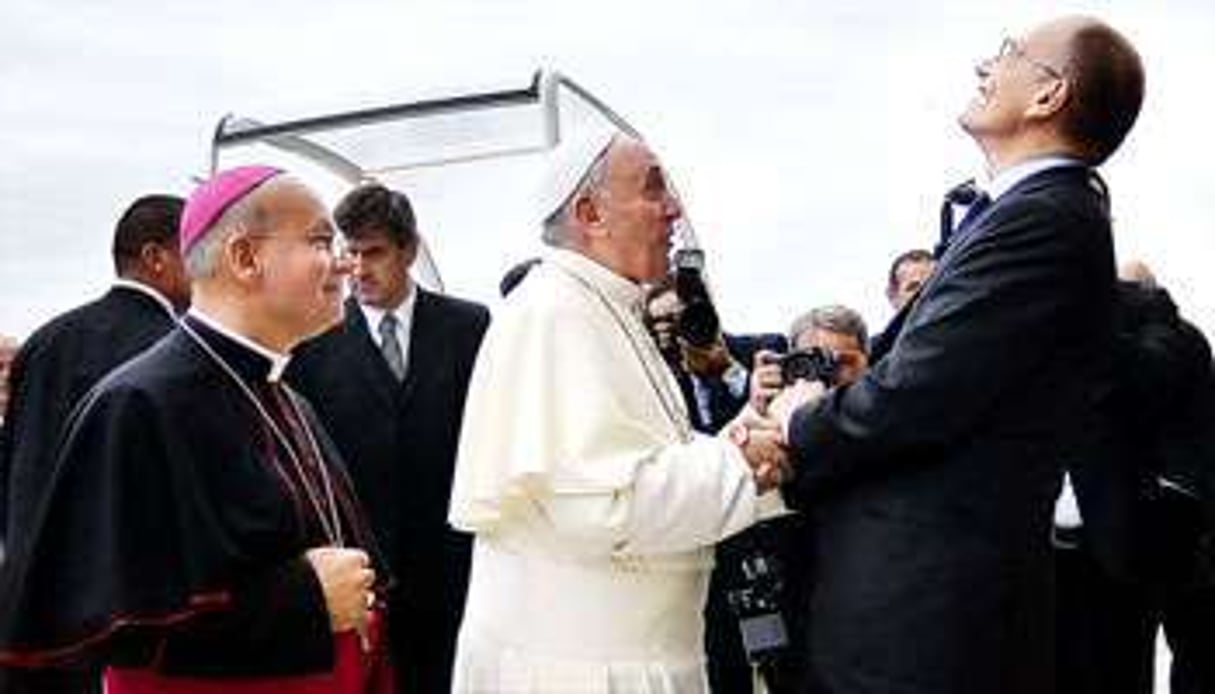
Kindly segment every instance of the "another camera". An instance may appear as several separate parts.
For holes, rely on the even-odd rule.
[[[676,329],[678,336],[693,347],[706,348],[711,347],[718,338],[720,331],[720,319],[710,298],[703,279],[704,253],[698,249],[681,249],[674,255],[675,275],[675,291],[683,307],[677,322]]]
[[[741,585],[727,592],[729,604],[738,621],[742,643],[749,662],[759,665],[772,660],[789,646],[789,636],[781,611],[781,601],[783,590],[782,572],[779,561],[771,554],[758,547],[752,547],[739,564],[742,579]]]
[[[839,362],[832,351],[818,346],[805,349],[792,351],[779,357],[779,361],[783,384],[787,386],[793,384],[799,379],[822,382],[824,386],[830,387],[836,384],[839,373]]]

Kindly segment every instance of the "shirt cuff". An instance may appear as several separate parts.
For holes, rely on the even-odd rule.
[[[748,389],[750,375],[749,370],[737,361],[731,360],[730,366],[722,373],[721,379],[726,385],[731,395],[736,398],[741,399],[746,397]]]

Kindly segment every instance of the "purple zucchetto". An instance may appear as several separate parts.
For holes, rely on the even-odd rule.
[[[263,165],[248,165],[221,171],[199,185],[190,196],[181,215],[179,241],[181,252],[184,256],[205,234],[208,229],[220,218],[227,209],[272,177],[284,172],[280,168]]]

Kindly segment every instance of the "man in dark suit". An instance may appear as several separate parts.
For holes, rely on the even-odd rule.
[[[828,391],[803,381],[773,399],[768,411],[782,423],[798,465],[786,497],[816,515],[810,623],[811,692],[1043,694],[1053,691],[1050,528],[1062,459],[1072,446],[1085,446],[1099,413],[1092,399],[1107,364],[1115,272],[1105,190],[1091,169],[1115,151],[1137,117],[1144,89],[1139,55],[1124,37],[1096,19],[1072,17],[1046,23],[1018,39],[1006,39],[997,55],[978,64],[979,91],[959,120],[986,155],[991,179],[949,239],[948,246],[887,353],[857,382]]]
[[[34,332],[13,357],[9,374],[9,397],[0,444],[0,558],[11,553],[30,533],[37,506],[47,489],[62,426],[81,397],[108,372],[145,349],[173,328],[176,314],[189,303],[190,292],[177,242],[183,199],[166,195],[146,195],[135,200],[120,217],[114,232],[111,253],[117,278],[110,290],[98,299],[61,314]],[[29,685],[41,693],[99,691],[100,678],[66,672],[41,675],[43,681]]]
[[[112,243],[112,256],[118,280],[104,296],[58,316],[34,332],[17,353],[11,365],[10,400],[5,421],[6,433],[0,446],[0,537],[5,542],[17,542],[26,531],[35,503],[44,487],[61,426],[80,397],[109,371],[147,347],[174,327],[175,313],[189,303],[189,289],[177,243],[178,225],[184,202],[178,197],[151,194],[135,200],[118,221]]]
[[[406,195],[374,183],[351,191],[334,212],[353,265],[344,323],[298,349],[287,378],[310,399],[340,449],[397,580],[390,603],[390,637],[402,693],[449,692],[455,642],[464,603],[471,547],[470,538],[447,527],[446,516],[463,407],[472,365],[490,316],[483,306],[423,290],[408,275],[420,244],[414,214]]]
[[[931,252],[925,249],[916,248],[901,253],[893,260],[888,272],[885,294],[891,306],[896,312],[901,310],[919,291],[933,271],[936,262]]]
[[[1108,449],[1098,458],[1069,461],[1069,482],[1056,509],[1056,559],[1058,692],[1113,694],[1152,692],[1157,625],[1162,625],[1172,653],[1171,691],[1178,694],[1210,691],[1214,668],[1211,663],[1213,590],[1202,581],[1203,480],[1215,463],[1215,436],[1210,431],[1215,383],[1210,346],[1201,332],[1182,317],[1167,291],[1159,286],[1143,262],[1124,264],[1116,294],[1113,393]]]

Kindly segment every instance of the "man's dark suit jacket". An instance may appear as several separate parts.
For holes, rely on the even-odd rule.
[[[448,692],[456,637],[464,603],[471,550],[471,538],[448,527],[446,518],[464,402],[473,364],[490,316],[484,306],[418,289],[410,333],[408,373],[401,383],[394,378],[371,335],[362,311],[353,299],[347,301],[344,323],[297,349],[286,378],[314,404],[319,416],[337,444],[395,575],[396,585],[390,607],[390,634],[402,691],[414,693]]]
[[[829,692],[1050,693],[1052,640],[1050,530],[1064,452],[1088,445],[1099,416],[1100,383],[1106,369],[1115,270],[1106,202],[1084,167],[1065,167],[1034,174],[1000,197],[948,251],[911,309],[890,350],[860,381],[831,392],[818,407],[799,410],[789,425],[798,473],[787,491],[794,502],[816,514],[809,645],[811,666],[820,687]]]
[[[109,372],[146,349],[171,330],[175,322],[163,306],[139,290],[118,285],[94,301],[65,312],[34,332],[23,344],[11,365],[10,398],[3,432],[0,436],[0,545],[5,545],[8,553],[31,532],[33,516],[48,487],[61,428],[80,398]],[[0,692],[78,693],[101,690],[97,676],[84,672],[48,672],[29,675],[29,683],[5,681],[6,674],[0,672]]]
[[[130,287],[115,286],[100,298],[61,315],[40,328],[22,345],[12,364],[10,404],[0,448],[0,538],[15,542],[26,532],[34,509],[46,485],[62,425],[81,396],[115,367],[143,351],[173,328],[174,320],[162,305],[150,296]]]

